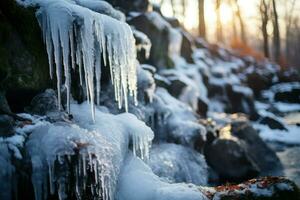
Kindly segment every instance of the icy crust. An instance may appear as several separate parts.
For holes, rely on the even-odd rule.
[[[57,80],[58,98],[59,107],[61,104],[61,88],[63,84],[66,88],[67,92],[67,110],[70,111],[71,70],[76,68],[80,76],[80,83],[86,87],[86,92],[88,99],[91,104],[93,119],[95,119],[94,106],[94,100],[98,105],[100,101],[101,79],[101,73],[102,63],[110,68],[111,79],[114,86],[115,98],[120,109],[124,104],[126,112],[128,109],[128,94],[133,97],[135,104],[137,104],[136,95],[137,86],[136,65],[136,57],[135,40],[130,27],[125,23],[103,14],[99,13],[100,12],[107,14],[109,5],[101,1],[86,1],[78,0],[74,1],[60,0],[37,0],[19,1],[18,3],[29,6],[34,5],[39,7],[36,15],[42,30],[44,41],[46,45],[48,55],[50,74],[52,79],[54,72]]]
[[[178,143],[192,147],[193,147],[195,140],[201,138],[202,142],[206,140],[206,129],[201,125],[197,121],[197,119],[190,107],[174,98],[164,89],[159,87],[155,92],[152,105],[155,111],[154,116],[152,116],[151,125],[157,134],[155,139],[162,140],[174,140]]]
[[[165,179],[169,182],[181,183],[183,182],[188,183],[192,183],[198,185],[206,185],[207,183],[208,172],[207,169],[208,168],[204,158],[201,154],[190,148],[179,145],[173,144],[164,143],[155,145],[151,148],[151,152],[149,164],[154,173],[160,177]]]
[[[162,181],[158,176],[154,175],[150,168],[139,159],[134,157],[129,154],[124,165],[120,174],[120,180],[118,186],[117,200],[184,200],[207,200],[207,198],[204,194],[199,191],[197,187],[191,184],[170,184]]]
[[[26,150],[32,165],[32,182],[34,187],[35,197],[38,200],[44,199],[48,197],[48,188],[50,188],[50,194],[57,194],[60,200],[70,198],[66,195],[75,191],[74,198],[83,200],[85,195],[91,195],[96,199],[112,200],[115,199],[116,186],[122,164],[128,150],[129,143],[131,142],[133,147],[133,154],[144,159],[148,159],[151,140],[153,139],[153,133],[145,124],[137,119],[134,115],[130,114],[113,115],[102,112],[96,108],[95,115],[97,119],[97,123],[92,123],[90,118],[86,116],[89,104],[85,103],[81,105],[72,104],[71,107],[74,112],[74,123],[61,122],[52,124],[47,122],[35,129],[31,134],[26,145]]]

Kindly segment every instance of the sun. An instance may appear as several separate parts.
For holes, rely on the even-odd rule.
[[[227,23],[231,22],[232,18],[232,10],[228,4],[224,4],[224,2],[220,7],[220,12],[221,20],[223,24],[227,24]]]

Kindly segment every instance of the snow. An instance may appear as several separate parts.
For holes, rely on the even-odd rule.
[[[286,113],[291,112],[300,111],[300,104],[286,103],[280,102],[276,102],[275,104],[274,102],[274,106],[281,112]]]
[[[265,140],[267,141],[276,142],[293,145],[299,145],[300,143],[300,127],[295,125],[290,125],[286,126],[288,130],[288,131],[281,130],[275,129],[271,129],[266,125],[265,125],[254,123],[253,125],[255,129],[259,130],[260,137]]]
[[[204,127],[197,122],[197,118],[192,111],[192,109],[185,104],[179,101],[175,98],[170,95],[165,89],[161,88],[157,88],[153,101],[153,106],[156,112],[156,123],[152,126],[158,135],[156,135],[156,139],[164,140],[166,139],[170,140],[172,138],[176,140],[180,143],[193,147],[194,141],[197,137],[201,137],[204,141],[206,138],[206,131]]]
[[[71,70],[77,65],[80,76],[81,83],[85,83],[87,95],[91,105],[93,119],[95,119],[94,106],[94,101],[99,104],[101,84],[101,60],[103,60],[105,66],[110,66],[111,79],[114,86],[115,98],[120,109],[124,104],[126,112],[128,109],[128,95],[133,96],[135,104],[137,104],[136,95],[137,86],[136,67],[136,56],[135,41],[131,29],[127,24],[106,15],[110,11],[105,8],[112,10],[107,3],[100,1],[84,1],[80,0],[72,1],[50,0],[46,1],[38,0],[28,0],[23,2],[19,0],[20,4],[29,6],[38,5],[39,9],[37,10],[36,15],[43,33],[43,37],[47,49],[49,64],[50,76],[53,77],[54,67],[57,80],[58,100],[59,106],[61,109],[61,88],[63,84],[63,78],[67,93],[67,109],[70,113]],[[93,81],[96,80],[96,85]],[[103,12],[104,14],[98,13]]]
[[[145,57],[147,60],[150,56],[151,45],[152,46],[150,39],[147,36],[147,35],[142,32],[141,32],[137,30],[133,30],[133,32],[134,36],[139,43],[138,45],[137,43],[137,47],[136,45],[138,51],[145,50]]]
[[[191,184],[171,184],[163,182],[160,178],[153,174],[150,168],[137,158],[133,157],[129,154],[126,160],[124,167],[121,172],[120,176],[120,180],[118,186],[117,200],[183,200],[207,200],[207,198],[201,193],[197,187]]]
[[[150,157],[149,165],[152,169],[154,173],[160,177],[165,179],[169,182],[173,182],[180,183],[180,182],[191,183],[198,185],[206,185],[207,183],[208,173],[207,168],[208,168],[203,155],[190,148],[184,147],[180,145],[164,143],[162,144],[158,144],[153,146],[151,150]]]
[[[293,90],[294,89],[300,89],[300,83],[298,82],[292,82],[290,83],[282,83],[274,85],[268,90],[262,91],[262,96],[272,102],[274,102],[274,97],[276,93],[285,92],[289,92]]]

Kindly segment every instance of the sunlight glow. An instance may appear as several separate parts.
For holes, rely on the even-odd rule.
[[[221,21],[223,24],[227,24],[231,22],[232,18],[232,9],[227,5],[229,4],[225,4],[223,3],[220,8]]]

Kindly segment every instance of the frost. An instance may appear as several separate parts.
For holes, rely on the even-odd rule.
[[[136,56],[135,41],[130,27],[125,23],[108,16],[106,14],[114,15],[113,10],[108,4],[102,1],[85,1],[79,0],[73,1],[49,0],[45,1],[39,0],[18,1],[18,2],[23,5],[37,5],[40,7],[37,12],[36,15],[42,30],[44,41],[46,45],[49,63],[49,68],[51,79],[55,70],[56,80],[57,78],[58,100],[59,106],[61,110],[61,89],[63,82],[67,92],[67,109],[69,113],[70,111],[71,70],[78,66],[78,70],[80,75],[81,84],[85,83],[87,96],[91,106],[93,119],[95,120],[95,111],[94,100],[98,105],[100,101],[101,77],[102,60],[104,65],[110,67],[111,78],[115,93],[115,99],[118,103],[119,109],[124,105],[126,112],[128,109],[128,95],[133,96],[135,104],[137,104],[136,93],[137,88],[136,65]],[[110,11],[105,8],[109,7]]]

